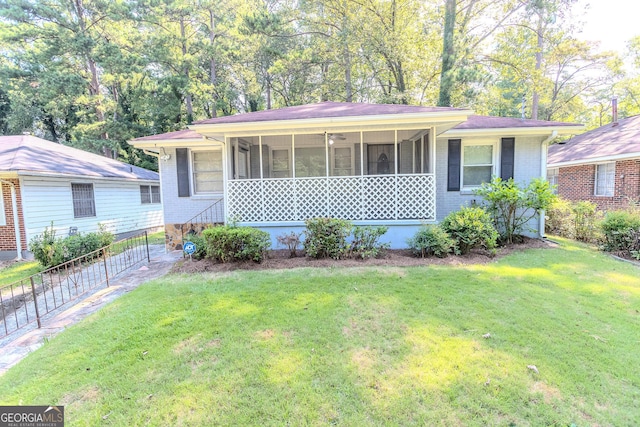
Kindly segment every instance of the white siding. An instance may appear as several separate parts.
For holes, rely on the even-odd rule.
[[[187,197],[178,197],[176,161],[175,149],[166,149],[166,153],[170,155],[170,159],[166,161],[158,160],[162,184],[161,189],[164,208],[164,224],[181,224],[186,222],[216,202],[221,197],[216,195],[202,195]]]
[[[86,233],[98,230],[99,224],[103,224],[107,230],[115,234],[162,226],[162,204],[142,204],[140,196],[140,184],[159,185],[155,182],[133,182],[81,179],[70,179],[23,177],[21,183],[25,226],[28,240],[40,233],[53,222],[54,227],[60,235],[66,235],[71,227],[77,227],[79,232]],[[93,183],[96,217],[74,218],[71,183]]]
[[[473,194],[462,191],[447,191],[447,163],[448,137],[437,137],[436,156],[436,179],[437,187],[436,194],[437,220],[441,221],[447,214],[458,209],[462,206],[469,206],[474,200],[478,203],[482,203],[482,198]],[[520,184],[528,184],[532,179],[541,177],[541,143],[544,137],[521,137],[515,136],[515,143],[514,180]],[[501,138],[511,136],[505,135],[494,138],[499,151]],[[472,137],[461,138],[463,142],[477,139]],[[499,157],[495,174],[500,175],[499,164]],[[536,223],[528,224],[533,228],[537,228],[537,219]],[[483,142],[489,139],[482,137]]]

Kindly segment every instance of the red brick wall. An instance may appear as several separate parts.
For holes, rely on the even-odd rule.
[[[2,191],[1,197],[3,198],[6,222],[6,226],[0,226],[0,251],[5,251],[16,250],[16,241],[11,194],[11,186],[1,182],[0,187]],[[22,245],[23,250],[27,250],[26,236],[23,218],[21,192],[18,179],[5,179],[15,184],[16,190],[16,197],[18,208],[18,212]]]
[[[596,203],[599,209],[604,210],[611,210],[627,207],[630,201],[640,201],[640,159],[616,161],[614,196],[610,197],[598,196],[594,196],[595,174],[596,165],[584,165],[569,167],[559,168],[558,175],[558,194],[565,199],[576,201],[585,200]]]

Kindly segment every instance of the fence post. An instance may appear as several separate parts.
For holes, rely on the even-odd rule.
[[[35,285],[34,280],[32,275],[30,278],[31,287],[34,301],[34,305],[36,314],[36,318],[38,326],[38,328],[41,328],[41,322],[37,301],[37,296],[35,288]]]
[[[106,247],[104,247],[103,249],[102,247],[103,262],[105,271],[106,281],[106,286],[109,287],[109,278],[107,262],[106,257]]]
[[[146,229],[144,234],[145,238],[145,242],[147,255],[148,262],[150,263],[150,256],[148,240],[148,235]]]

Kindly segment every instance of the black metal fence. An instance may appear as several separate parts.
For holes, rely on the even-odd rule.
[[[111,279],[138,264],[150,261],[147,233],[144,233],[121,240],[108,246],[8,285],[0,288],[0,339],[37,321],[37,327],[41,328],[44,317],[82,296],[89,291],[105,285],[109,286]]]

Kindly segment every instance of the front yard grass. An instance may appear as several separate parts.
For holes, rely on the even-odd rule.
[[[400,268],[376,267],[237,272],[213,275],[169,276],[141,286],[46,344],[0,378],[0,404],[65,405],[67,425],[513,425],[522,426],[563,425],[640,425],[640,370],[637,363],[640,344],[640,268],[614,260],[583,245],[562,240],[560,248],[522,251],[485,265],[443,266]]]
[[[0,287],[12,284],[22,279],[25,279],[32,275],[42,271],[42,266],[36,261],[20,261],[18,262],[13,262],[0,269]]]

